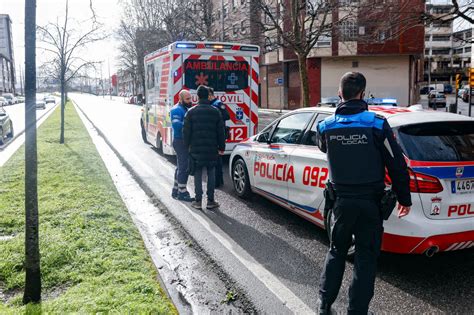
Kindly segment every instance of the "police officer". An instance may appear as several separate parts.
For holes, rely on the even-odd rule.
[[[346,256],[354,235],[355,243],[354,276],[349,291],[348,314],[367,314],[370,301],[373,297],[377,258],[380,252],[383,229],[383,221],[380,211],[380,201],[384,191],[385,168],[387,169],[393,184],[392,188],[398,199],[399,218],[406,215],[410,212],[411,199],[407,166],[388,122],[382,117],[368,111],[368,105],[364,100],[366,80],[362,73],[350,72],[341,77],[339,93],[342,103],[337,106],[336,113],[318,124],[318,145],[322,151],[326,152],[333,186],[335,190],[336,198],[333,210],[335,221],[332,231],[330,247],[321,277],[320,290],[320,314],[331,314],[331,306],[337,297],[344,273]]]
[[[187,190],[188,172],[188,168],[189,154],[187,148],[184,143],[183,134],[184,117],[188,110],[192,105],[192,100],[191,95],[187,90],[182,90],[179,94],[179,103],[173,106],[170,112],[170,116],[172,124],[173,138],[172,144],[177,156],[177,166],[174,178],[174,186],[172,192],[172,197],[176,199],[188,202],[194,201]]]
[[[225,134],[227,139],[228,135],[228,128],[229,127],[225,126],[226,122],[226,121],[230,119],[230,116],[227,110],[227,108],[225,104],[215,96],[213,88],[209,88],[209,98],[210,104],[214,107],[218,109],[221,114],[223,122],[225,127]],[[223,169],[222,156],[219,155],[217,162],[216,169],[216,183],[215,187],[217,188],[223,186],[224,182],[223,175]]]

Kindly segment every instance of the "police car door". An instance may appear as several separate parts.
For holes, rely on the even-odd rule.
[[[289,163],[294,166],[295,176],[298,180],[294,183],[288,181],[289,197],[289,204],[293,211],[297,212],[318,224],[323,226],[322,212],[319,212],[323,199],[323,192],[329,173],[327,165],[326,154],[320,151],[316,144],[316,127],[319,122],[329,116],[329,114],[323,113],[319,113],[314,120],[302,139],[301,144],[294,149],[291,155]]]
[[[288,198],[288,183],[294,184],[298,180],[295,176],[294,166],[289,163],[289,156],[296,147],[298,142],[301,138],[304,131],[313,116],[313,112],[302,112],[300,113],[292,113],[282,118],[278,123],[274,130],[268,143],[262,144],[256,147],[254,153],[254,163],[253,167],[254,187],[257,192],[286,205]]]

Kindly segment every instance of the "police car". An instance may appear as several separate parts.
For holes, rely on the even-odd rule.
[[[369,109],[387,118],[402,149],[409,167],[410,179],[413,206],[410,214],[400,219],[395,211],[385,223],[382,250],[397,253],[425,254],[431,256],[438,252],[459,250],[474,247],[474,119],[464,116],[444,112],[423,110],[418,107],[406,108],[379,106],[370,106]],[[272,123],[258,134],[237,145],[230,156],[230,175],[237,195],[244,198],[253,193],[263,196],[321,227],[327,230],[329,237],[333,221],[333,216],[331,211],[323,218],[324,199],[323,191],[329,176],[326,154],[320,151],[316,145],[316,126],[322,120],[333,114],[336,109],[319,107],[301,109],[288,113]],[[390,179],[387,175],[385,184],[390,185]]]

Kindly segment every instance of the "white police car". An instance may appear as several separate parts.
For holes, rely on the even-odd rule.
[[[413,205],[410,214],[400,219],[395,211],[385,224],[382,249],[389,252],[433,255],[437,252],[457,250],[474,247],[474,119],[464,116],[444,112],[420,110],[419,108],[404,108],[377,106],[371,106],[370,110],[386,117],[392,128],[404,153],[409,169],[411,179],[410,184]],[[288,113],[272,123],[258,134],[237,145],[230,156],[230,174],[236,193],[241,197],[246,197],[252,193],[256,193],[265,197],[323,228],[327,228],[329,236],[332,224],[331,213],[324,219],[323,214],[324,201],[323,192],[329,174],[326,156],[316,145],[316,129],[317,123],[334,113],[334,108],[305,108]],[[387,176],[386,181],[389,186],[390,180]]]

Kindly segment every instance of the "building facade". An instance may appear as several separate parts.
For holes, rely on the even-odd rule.
[[[332,20],[344,21],[332,29],[331,33],[321,36],[309,55],[307,66],[310,89],[310,106],[316,106],[322,98],[337,97],[340,77],[348,71],[357,71],[363,73],[367,79],[366,96],[372,95],[377,98],[395,98],[401,107],[419,102],[419,85],[423,77],[424,26],[414,24],[408,27],[399,13],[395,14],[390,28],[380,27],[377,21],[387,21],[386,13],[384,5],[377,6],[375,1],[369,13],[362,7],[350,13],[354,16],[346,20],[342,17],[348,14],[343,5],[333,11]],[[281,108],[294,109],[302,106],[301,88],[298,63],[292,50],[279,48],[264,54],[261,66],[261,108]],[[403,1],[395,0],[394,12],[400,6],[397,12],[424,12],[424,0]],[[279,85],[282,79],[284,85]]]
[[[453,33],[453,67],[458,70],[459,73],[466,73],[467,69],[471,67],[472,63],[471,57],[473,50],[474,41],[473,34],[474,28],[469,28],[464,30],[458,31]]]
[[[12,34],[12,22],[8,14],[0,14],[0,93],[15,93],[15,86],[16,82],[15,75],[15,66],[13,49]]]

